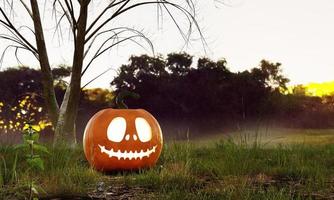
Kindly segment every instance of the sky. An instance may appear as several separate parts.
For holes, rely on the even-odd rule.
[[[231,0],[225,1],[226,5],[215,3],[209,0],[196,0],[198,21],[207,43],[206,52],[196,33],[193,35],[191,43],[185,47],[182,39],[176,28],[168,17],[164,17],[162,23],[157,22],[156,8],[144,8],[138,9],[121,17],[113,26],[124,25],[141,30],[153,41],[155,53],[165,55],[172,52],[185,51],[196,57],[206,56],[214,60],[225,58],[231,71],[242,71],[258,66],[262,59],[282,63],[283,73],[291,80],[290,84],[302,84],[312,82],[334,81],[334,0]],[[128,59],[131,55],[152,54],[149,48],[144,49],[134,44],[124,43],[111,51],[96,61],[83,77],[82,83],[83,85],[107,69],[113,69],[90,84],[88,88],[100,87],[109,88],[109,84],[116,73],[118,66],[128,63]],[[61,41],[58,37],[53,37],[52,27],[46,17],[44,21],[46,31],[46,36],[50,61],[53,66],[60,64],[71,64],[71,42],[64,33]],[[2,69],[17,65],[13,50],[6,55],[2,65]],[[25,53],[19,53],[22,64],[37,67],[39,63]],[[18,11],[15,19],[18,24],[29,24],[26,18],[21,17]],[[92,15],[97,13],[101,6],[95,2],[94,9],[89,11]],[[0,53],[7,43],[1,42]],[[185,22],[181,20],[181,25]]]

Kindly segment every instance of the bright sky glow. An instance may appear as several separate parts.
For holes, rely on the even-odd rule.
[[[305,90],[305,94],[311,96],[316,96],[321,97],[330,95],[331,97],[334,93],[334,81],[330,82],[314,83],[311,83],[303,85],[303,86]],[[289,87],[291,88],[288,88],[290,93],[292,93],[293,89],[293,87]]]
[[[317,1],[311,0],[229,0],[230,6],[215,4],[209,0],[197,0],[198,20],[208,43],[209,50],[205,53],[199,40],[194,40],[192,44],[183,50],[183,40],[169,19],[165,18],[162,28],[157,26],[156,9],[145,8],[139,9],[122,17],[116,25],[123,24],[143,30],[153,41],[156,52],[165,55],[169,53],[184,50],[192,55],[201,56],[206,56],[214,60],[221,58],[226,58],[230,69],[234,71],[238,71],[256,67],[262,59],[267,59],[273,62],[282,62],[284,73],[290,79],[292,84],[329,81],[334,79],[334,0],[321,0]],[[83,78],[83,84],[110,67],[116,68],[126,63],[130,55],[139,55],[143,53],[151,53],[136,46],[125,43],[116,48],[93,65]],[[71,47],[65,35],[64,43],[59,44],[59,40],[55,39],[48,44],[52,64],[71,64]],[[116,71],[111,71],[88,86],[91,87],[108,87]],[[6,55],[2,68],[17,65],[13,52]],[[20,54],[23,63],[30,66],[38,66],[37,62],[25,54]],[[46,38],[52,40],[52,34],[50,30]],[[5,44],[0,44],[0,52],[4,50]],[[95,7],[97,11],[99,7],[97,3]],[[51,30],[51,26],[46,27]]]

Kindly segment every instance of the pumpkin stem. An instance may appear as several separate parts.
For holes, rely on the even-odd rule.
[[[136,92],[131,92],[127,90],[124,90],[120,91],[116,97],[116,106],[120,109],[128,109],[128,107],[124,102],[124,98],[130,97],[136,99],[138,99],[140,97],[139,94],[135,93]]]

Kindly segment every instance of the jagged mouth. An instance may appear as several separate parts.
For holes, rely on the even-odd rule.
[[[103,146],[99,145],[101,152],[101,153],[105,153],[110,157],[108,158],[114,157],[118,158],[118,160],[122,159],[126,160],[125,159],[133,160],[131,159],[141,159],[145,157],[147,157],[147,159],[150,155],[151,154],[155,152],[157,147],[156,145],[150,149],[145,150],[147,151],[141,150],[140,152],[134,151],[127,151],[121,152],[121,150],[115,151],[112,149],[108,150]]]

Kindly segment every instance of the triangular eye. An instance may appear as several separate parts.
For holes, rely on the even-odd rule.
[[[151,140],[152,136],[152,132],[151,127],[147,121],[145,120],[147,119],[141,118],[140,117],[135,119],[135,124],[137,132],[138,137],[141,142],[147,142]]]
[[[107,136],[110,141],[116,142],[120,142],[123,140],[126,130],[126,121],[124,118],[120,117],[115,117],[110,123],[107,129]]]

